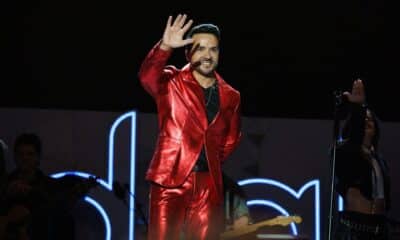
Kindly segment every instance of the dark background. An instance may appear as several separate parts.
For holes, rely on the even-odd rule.
[[[243,106],[242,111],[245,117],[279,117],[331,119],[334,106],[332,91],[350,89],[353,80],[359,77],[365,82],[369,102],[384,121],[400,121],[400,113],[394,109],[397,93],[395,68],[398,62],[397,55],[399,48],[393,37],[397,31],[385,24],[384,0],[350,1],[346,0],[326,1],[300,1],[296,0],[216,2],[198,1],[109,1],[79,0],[34,1],[9,1],[0,5],[4,33],[1,37],[1,86],[0,107],[22,107],[111,111],[122,111],[135,109],[141,112],[154,113],[156,109],[153,101],[138,83],[137,73],[141,62],[148,51],[161,37],[168,16],[186,12],[196,23],[211,22],[220,26],[222,32],[220,72],[224,78],[242,93]],[[180,67],[184,65],[183,51],[178,49],[169,62]]]

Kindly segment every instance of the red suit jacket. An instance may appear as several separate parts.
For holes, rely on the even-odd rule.
[[[164,187],[176,187],[182,184],[191,172],[204,145],[205,147],[209,170],[214,181],[217,201],[222,201],[223,191],[221,171],[221,164],[234,149],[237,145],[241,136],[240,111],[240,93],[227,84],[216,72],[216,78],[218,86],[220,101],[220,108],[214,120],[208,125],[206,113],[205,98],[202,88],[194,78],[189,64],[180,70],[172,66],[166,66],[167,61],[173,51],[165,51],[159,48],[159,42],[148,54],[142,64],[139,74],[140,81],[145,89],[155,100],[158,110],[159,133],[155,151],[145,178]]]

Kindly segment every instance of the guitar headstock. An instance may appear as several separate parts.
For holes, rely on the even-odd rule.
[[[276,225],[286,226],[293,222],[296,223],[300,223],[302,222],[302,218],[299,216],[296,215],[292,216],[279,216],[274,219],[273,220]]]

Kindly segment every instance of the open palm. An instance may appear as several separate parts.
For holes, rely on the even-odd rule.
[[[362,80],[358,79],[353,82],[353,85],[351,93],[346,91],[346,92],[342,93],[347,97],[348,101],[354,103],[363,104],[365,101],[365,93],[364,86]]]
[[[179,14],[176,18],[172,24],[172,16],[169,16],[166,27],[164,31],[162,42],[165,46],[172,48],[178,48],[184,46],[193,42],[192,38],[187,39],[183,39],[184,35],[190,27],[194,21],[190,20],[186,23],[186,18],[187,18],[186,14],[183,15]]]

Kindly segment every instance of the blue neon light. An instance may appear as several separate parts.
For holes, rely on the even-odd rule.
[[[136,172],[135,165],[136,147],[135,149],[136,143],[136,114],[132,114],[131,117],[131,148],[130,159],[131,157],[130,166],[130,191],[129,198],[129,211],[130,209],[129,216],[129,239],[134,239],[134,225],[135,218],[134,220],[135,204],[134,205],[135,198],[134,200],[135,192],[135,176]]]
[[[338,211],[343,211],[344,207],[344,202],[342,197],[340,196],[338,196]]]
[[[67,175],[74,175],[82,178],[97,177],[93,175],[88,173],[76,171],[65,171],[67,172],[63,172],[52,174],[51,177],[55,178],[59,178],[63,177]],[[97,182],[106,189],[111,191],[113,189],[109,189],[109,186],[105,181],[101,179],[97,179]]]
[[[100,204],[98,203],[93,199],[87,196],[83,199],[87,202],[94,206],[100,213],[104,220],[105,225],[106,229],[106,240],[111,240],[111,232],[112,230],[110,221],[107,214],[106,213]]]
[[[253,179],[248,179],[239,181],[238,184],[241,186],[252,184],[262,184],[271,185],[281,189],[284,190],[292,195],[297,199],[299,199],[307,189],[314,186],[315,188],[315,205],[314,209],[315,213],[315,234],[316,240],[320,240],[320,197],[319,199],[320,193],[320,184],[319,180],[312,180],[308,182],[297,192],[287,185],[284,184],[278,181],[270,179],[259,178],[255,178]],[[274,203],[273,202],[274,206],[280,206]]]
[[[285,216],[289,216],[289,213],[283,208],[279,205],[271,201],[265,200],[258,200],[257,199],[253,200],[247,201],[247,205],[250,206],[257,205],[261,205],[271,207],[275,209]],[[298,235],[298,232],[295,224],[294,223],[290,223],[292,232],[294,235]]]
[[[129,201],[129,210],[130,208],[129,217],[129,240],[134,240],[134,212],[135,208],[134,204],[135,186],[135,170],[136,138],[136,112],[132,111],[126,113],[122,115],[112,124],[109,135],[108,164],[108,169],[107,182],[102,179],[97,179],[97,182],[102,186],[109,191],[112,191],[112,187],[114,170],[114,142],[115,132],[120,123],[126,119],[131,117],[131,125],[130,164],[130,188]],[[106,240],[111,240],[111,224],[108,216],[100,204],[95,201],[91,198],[85,196],[85,201],[86,201],[95,207],[101,214],[106,224]],[[87,173],[76,171],[68,171],[52,174],[51,176],[55,178],[59,178],[69,174],[75,175],[84,178],[95,177],[94,175]]]

